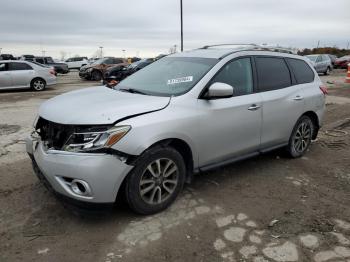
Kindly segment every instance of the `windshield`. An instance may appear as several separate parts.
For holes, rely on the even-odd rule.
[[[340,57],[339,60],[344,59],[345,60],[346,59],[350,59],[350,56],[347,55],[347,56]]]
[[[316,62],[318,55],[307,55],[306,57],[310,60],[314,62]]]
[[[218,61],[217,59],[209,58],[176,57],[167,57],[153,63],[122,81],[119,84],[117,89],[134,89],[146,94],[153,95],[165,96],[180,95],[185,93],[191,89]]]

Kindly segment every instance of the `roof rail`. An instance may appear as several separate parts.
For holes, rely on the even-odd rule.
[[[248,44],[244,43],[233,43],[229,44],[224,44],[208,45],[204,46],[198,49],[207,49],[212,47],[225,46],[258,46],[258,45],[251,43]]]

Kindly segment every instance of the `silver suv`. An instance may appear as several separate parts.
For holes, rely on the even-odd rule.
[[[176,54],[163,58],[125,79],[113,89],[100,86],[63,94],[42,104],[33,134],[28,138],[27,149],[37,175],[59,195],[69,199],[85,203],[114,203],[119,191],[125,193],[127,202],[134,211],[143,214],[151,214],[167,208],[179,194],[185,182],[189,182],[193,174],[260,154],[273,149],[284,147],[293,159],[302,156],[316,137],[321,124],[325,107],[325,96],[326,90],[309,61],[301,56],[268,51],[256,45],[232,48],[222,48],[208,47]]]

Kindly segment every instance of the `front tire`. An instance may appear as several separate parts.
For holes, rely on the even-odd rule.
[[[289,154],[292,158],[297,158],[302,156],[305,154],[311,143],[313,132],[314,134],[315,127],[313,121],[308,116],[304,115],[305,116],[300,117],[293,129],[287,148],[287,150]]]
[[[35,91],[43,91],[46,87],[46,81],[44,79],[40,78],[36,78],[31,81],[31,89]]]
[[[96,70],[94,70],[91,74],[91,76],[92,80],[99,81],[102,79],[102,73]]]
[[[179,152],[170,147],[156,147],[145,152],[137,162],[135,167],[131,172],[126,179],[125,189],[126,199],[131,209],[140,214],[147,215],[159,212],[165,209],[171,205],[182,190],[184,184],[186,173],[186,168],[183,158]]]

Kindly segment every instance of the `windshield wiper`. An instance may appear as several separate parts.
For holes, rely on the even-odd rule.
[[[119,90],[125,92],[140,94],[147,95],[146,93],[141,91],[137,89],[129,88],[121,88],[117,90]]]

